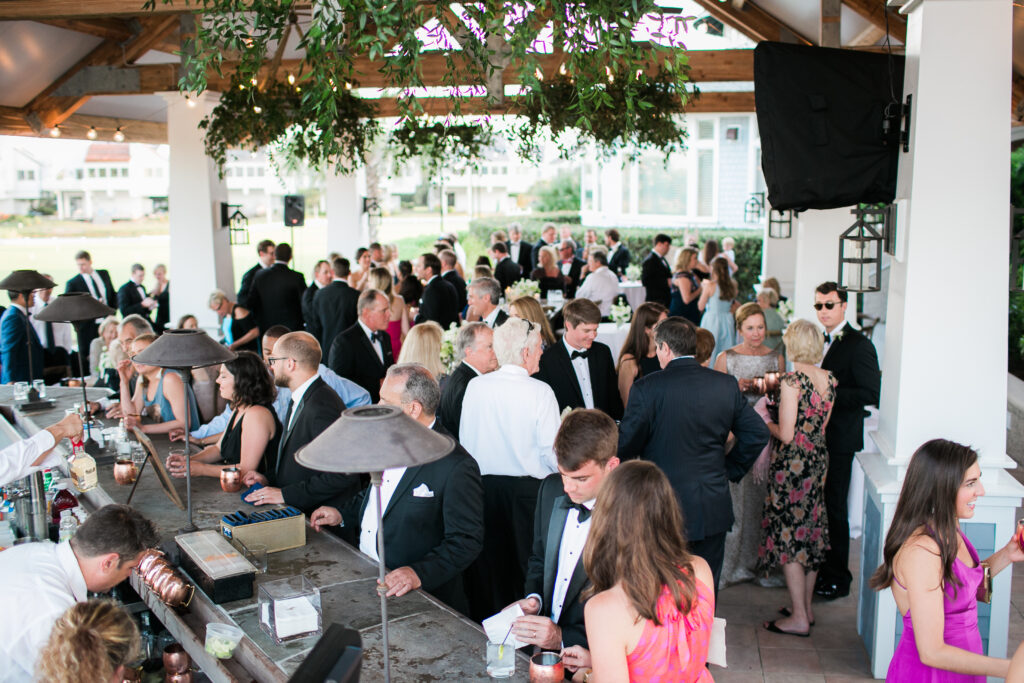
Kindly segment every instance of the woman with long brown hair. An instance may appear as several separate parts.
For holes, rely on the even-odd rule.
[[[50,683],[109,683],[122,680],[125,666],[139,657],[141,642],[139,632],[132,617],[112,600],[94,599],[73,605],[56,621],[46,645],[39,654],[37,669],[38,680]]]
[[[993,576],[1013,562],[1024,560],[1024,554],[1015,537],[986,560],[981,562],[973,546],[960,529],[959,520],[973,518],[976,500],[985,494],[977,453],[967,446],[938,438],[922,445],[912,456],[883,549],[883,563],[869,580],[874,590],[890,589],[903,619],[903,632],[888,669],[886,681],[971,682],[983,683],[986,676],[1006,678],[1010,660],[985,656],[977,620],[977,598],[987,570]]]
[[[131,359],[118,363],[121,410],[128,428],[139,426],[142,431],[149,434],[165,434],[177,429],[184,429],[186,412],[189,416],[189,425],[200,425],[198,410],[192,387],[185,383],[178,371],[137,363],[134,358],[158,338],[155,334],[147,333],[138,336],[130,343]],[[139,374],[134,393],[130,389],[131,367]],[[148,414],[155,422],[141,424],[142,414]]]
[[[709,330],[715,336],[716,344],[712,357],[716,360],[721,352],[735,345],[735,320],[732,312],[733,302],[737,294],[738,287],[730,275],[727,261],[722,258],[715,258],[711,264],[711,277],[703,282],[698,307],[704,313],[699,327]]]
[[[695,266],[698,262],[698,250],[692,247],[684,247],[677,253],[674,266],[671,287],[670,315],[684,317],[699,326],[701,316],[701,312],[698,307],[698,302],[701,292],[700,282],[694,271]]]
[[[618,388],[624,405],[628,404],[628,397],[633,383],[638,379],[661,369],[655,350],[653,327],[668,316],[668,309],[658,302],[645,302],[638,307],[634,313],[628,334],[620,352],[617,366]]]
[[[665,681],[712,682],[706,663],[714,614],[713,576],[707,561],[688,552],[679,504],[667,477],[655,464],[643,461],[630,461],[619,466],[608,475],[598,495],[583,556],[584,566],[592,585],[584,593],[589,650],[576,646],[564,650],[565,663],[578,669],[574,680],[585,680],[589,683]]]
[[[539,302],[531,297],[520,297],[511,302],[509,308],[509,315],[539,324],[543,347],[547,348],[557,342],[550,323]]]
[[[387,331],[391,339],[393,358],[399,358],[402,344],[411,326],[406,305],[403,299],[393,293],[393,277],[388,269],[381,267],[375,267],[369,273],[369,286],[384,293],[389,301],[390,311]]]

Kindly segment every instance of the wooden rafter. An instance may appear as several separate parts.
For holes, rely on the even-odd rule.
[[[41,23],[117,42],[124,42],[130,40],[136,35],[138,28],[136,22],[115,17],[106,18],[68,19],[48,19],[38,21]],[[177,51],[179,42],[176,32],[172,32],[163,39],[153,45],[151,49],[171,54]]]
[[[814,42],[757,5],[753,0],[746,0],[738,10],[734,4],[718,2],[720,0],[694,0],[711,16],[735,28],[755,42],[766,41],[792,42],[812,45]]]
[[[0,4],[0,20],[56,20],[104,17],[121,17],[158,14],[180,14],[189,10],[183,0],[171,4],[158,0],[150,13],[142,9],[144,0],[3,0]]]
[[[118,119],[107,117],[78,114],[73,114],[61,124],[62,138],[75,139],[88,139],[89,130],[94,127],[100,140],[110,140],[116,129],[120,126],[128,141],[158,144],[167,143],[167,129],[165,123],[138,120]],[[0,107],[0,135],[37,136],[36,132],[27,122],[19,109],[10,107]]]
[[[886,27],[886,19],[888,15],[888,26],[891,37],[901,42],[905,42],[907,25],[906,17],[893,10],[886,9],[886,0],[842,0],[845,5],[865,18],[873,25],[885,31]]]

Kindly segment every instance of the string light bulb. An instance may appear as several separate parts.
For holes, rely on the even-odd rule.
[[[62,135],[59,125],[54,125],[49,132],[50,137],[54,138],[58,138]]]
[[[564,63],[562,63],[559,67],[559,74],[564,76],[565,74],[566,76],[567,71],[566,67]]]
[[[186,103],[189,108],[194,108],[197,106],[197,102],[193,99],[187,95],[186,96]]]
[[[294,75],[290,73],[289,73],[287,77],[287,80],[290,85],[294,85],[296,80]]]
[[[89,129],[90,130],[86,133],[86,137],[90,140],[97,140],[98,134],[94,126]]]
[[[258,114],[262,113],[262,109],[259,105],[254,105],[253,108],[254,113]]]
[[[125,136],[121,128],[122,127],[117,127],[113,135],[113,140],[116,142],[124,142]]]

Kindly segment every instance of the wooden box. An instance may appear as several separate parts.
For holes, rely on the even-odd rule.
[[[269,553],[301,547],[306,544],[306,518],[304,514],[284,518],[233,526],[221,521],[221,533],[230,540],[239,542],[247,546],[254,544],[260,544],[266,547]]]

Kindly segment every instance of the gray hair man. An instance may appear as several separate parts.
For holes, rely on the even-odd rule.
[[[460,329],[455,342],[455,356],[460,361],[449,377],[442,392],[440,412],[442,423],[458,440],[463,400],[467,386],[473,378],[494,371],[498,366],[493,347],[493,331],[484,322],[474,322],[463,325]]]
[[[501,298],[502,290],[498,280],[488,277],[474,278],[467,288],[467,301],[469,308],[467,314],[467,319],[479,319],[491,328],[499,327],[508,319],[508,315],[498,307]]]

